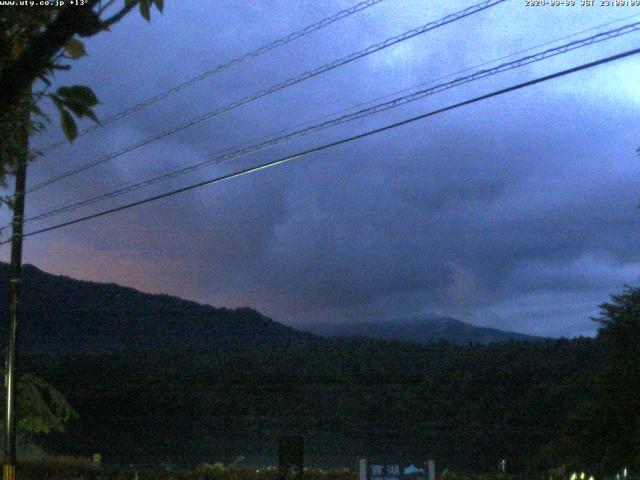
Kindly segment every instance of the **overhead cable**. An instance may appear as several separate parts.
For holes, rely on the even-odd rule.
[[[83,136],[126,117],[177,93],[201,81],[207,79],[246,61],[260,56],[343,19],[386,0],[366,0],[323,19],[256,49],[206,71],[199,75],[176,85],[162,92],[148,98],[128,108],[101,120],[100,123],[92,125],[79,131],[77,137]],[[46,152],[69,143],[65,140],[61,140],[44,147],[40,150]]]
[[[232,150],[203,161],[142,180],[86,199],[61,206],[26,218],[26,222],[42,220],[142,189],[155,184],[190,173],[217,163],[246,156],[296,138],[318,132],[322,130],[376,114],[395,108],[470,82],[535,63],[551,57],[640,30],[640,21],[574,41],[489,68],[479,70],[469,75],[464,76],[381,103],[313,125],[236,150]]]
[[[236,178],[290,162],[307,156],[316,153],[365,138],[428,118],[449,111],[518,90],[618,60],[640,53],[640,48],[630,50],[597,60],[540,77],[463,101],[394,123],[336,141],[325,144],[255,166],[231,173],[202,181],[174,190],[92,214],[26,233],[22,237],[29,237],[52,231],[125,210],[209,185]],[[10,243],[11,239],[0,243],[2,245]]]
[[[389,47],[417,36],[475,14],[509,0],[486,0],[462,10],[403,33],[329,63],[303,73],[297,76],[276,84],[194,118],[162,132],[151,136],[113,152],[62,173],[39,183],[27,189],[27,193],[31,193],[44,187],[102,164],[198,124],[289,87],[302,82]]]

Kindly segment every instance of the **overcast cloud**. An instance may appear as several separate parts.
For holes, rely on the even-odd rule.
[[[250,305],[281,322],[391,320],[434,314],[450,315],[476,324],[550,336],[593,334],[597,306],[628,284],[637,284],[640,264],[638,244],[640,164],[634,150],[640,145],[640,61],[635,57],[480,103],[244,177],[26,240],[25,260],[47,271],[90,280],[114,282],[147,291],[169,293],[218,306]],[[26,202],[30,215],[174,167],[196,162],[228,148],[246,145],[320,117],[539,44],[636,13],[633,8],[532,8],[514,0],[355,62],[228,113],[31,195]],[[167,2],[164,16],[154,15],[150,26],[136,15],[86,45],[90,55],[75,64],[71,73],[58,76],[59,84],[79,83],[92,86],[102,101],[98,114],[103,117],[354,3],[334,0],[180,1]],[[280,49],[194,86],[133,116],[90,134],[38,161],[29,172],[31,184],[301,72],[474,3],[469,1],[389,0]],[[390,112],[335,128],[244,158],[222,164],[54,220],[66,219],[234,170],[392,122],[530,78],[636,47],[640,34],[634,34],[457,88]],[[60,136],[57,125],[35,142],[44,145]],[[28,229],[54,224],[53,220],[31,224]]]

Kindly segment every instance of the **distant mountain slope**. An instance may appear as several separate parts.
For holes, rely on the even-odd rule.
[[[299,329],[327,337],[350,336],[357,336],[388,340],[398,340],[424,344],[434,343],[440,340],[445,340],[454,344],[463,345],[474,343],[487,344],[496,342],[517,341],[537,341],[544,340],[544,338],[491,328],[475,326],[450,317],[434,317],[402,322],[323,323],[299,325]]]
[[[162,463],[195,465],[201,463],[230,462],[242,455],[250,466],[275,464],[279,436],[295,434],[305,437],[305,463],[327,467],[351,465],[364,452],[372,458],[434,458],[439,466],[464,471],[495,472],[497,452],[504,452],[512,472],[523,472],[533,462],[548,462],[548,446],[557,443],[559,428],[581,399],[603,354],[601,343],[591,339],[462,346],[447,343],[417,344],[424,332],[400,325],[392,337],[410,339],[412,343],[364,338],[323,338],[279,324],[248,308],[220,309],[164,295],[152,295],[111,284],[99,284],[50,275],[27,265],[19,342],[36,354],[28,354],[20,347],[20,371],[36,373],[57,387],[80,414],[65,433],[37,438],[50,452],[87,456],[100,451],[105,464]],[[463,338],[450,333],[460,330],[461,321],[438,322],[452,340]],[[6,299],[6,280],[0,285],[0,299]],[[6,265],[0,263],[0,274],[6,278]],[[66,352],[62,355],[38,354]]]
[[[153,295],[117,285],[82,281],[46,273],[31,265],[25,265],[22,298],[22,318],[19,331],[20,346],[31,351],[53,353],[72,351],[101,351],[125,348],[204,348],[215,345],[243,345],[258,342],[288,342],[292,340],[316,339],[313,335],[299,331],[274,321],[250,308],[226,309],[209,306],[167,295]],[[0,262],[0,334],[6,333],[7,264]]]
[[[387,340],[398,340],[426,344],[443,339],[455,344],[502,342],[512,340],[539,340],[539,338],[495,329],[478,327],[450,318],[434,318],[398,323],[325,323],[295,328],[278,323],[250,308],[227,309],[209,306],[167,295],[149,294],[118,285],[76,280],[68,277],[48,274],[31,265],[25,265],[22,298],[22,318],[19,333],[20,346],[28,351],[46,353],[61,353],[73,351],[104,351],[129,348],[183,348],[236,347],[268,344],[281,345],[293,342],[323,342],[318,336],[358,336]],[[0,263],[0,306],[6,305],[8,264]],[[6,308],[0,307],[0,334],[6,332]]]

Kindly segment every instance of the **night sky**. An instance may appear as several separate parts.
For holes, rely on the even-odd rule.
[[[640,174],[638,115],[640,111],[640,57],[635,57],[465,107],[283,165],[25,240],[25,261],[46,271],[94,281],[113,282],[149,292],[167,293],[218,306],[251,306],[280,322],[402,320],[437,314],[453,316],[474,324],[550,336],[593,335],[598,305],[628,284],[637,285],[640,265],[638,242]],[[400,44],[220,116],[32,194],[27,199],[28,215],[206,158],[227,149],[248,145],[320,118],[567,35],[636,14],[603,30],[640,20],[640,7],[526,7],[524,0],[513,0]],[[58,85],[85,84],[92,87],[102,102],[95,112],[102,118],[357,2],[332,0],[182,0],[166,2],[164,16],[154,11],[150,26],[137,13],[86,44],[89,55],[56,77]],[[28,172],[30,185],[253,92],[478,2],[434,0],[388,0],[277,50],[197,84],[134,115],[85,136],[39,159]],[[377,127],[551,72],[638,47],[639,32],[441,93],[398,109],[311,135],[244,158],[232,160],[92,207],[26,226],[28,231],[269,160]],[[33,143],[41,146],[62,137],[56,122]]]

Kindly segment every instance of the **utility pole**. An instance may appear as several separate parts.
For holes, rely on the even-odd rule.
[[[15,412],[16,402],[16,334],[19,317],[19,298],[21,282],[22,264],[22,250],[26,178],[28,155],[29,113],[22,105],[18,107],[17,123],[16,127],[17,153],[19,157],[15,163],[15,188],[13,200],[13,213],[11,247],[11,254],[9,278],[8,340],[6,353],[5,376],[6,405],[5,420],[5,452],[3,475],[3,480],[15,480],[16,452],[16,425],[17,421]]]

